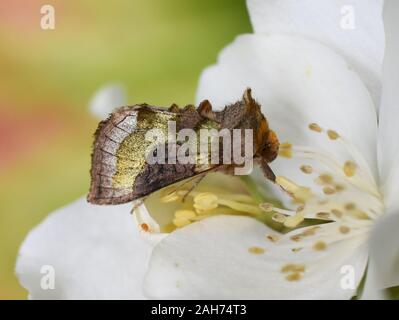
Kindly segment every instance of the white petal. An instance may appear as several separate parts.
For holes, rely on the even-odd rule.
[[[281,141],[288,141],[298,145],[316,147],[327,150],[335,157],[340,157],[345,161],[347,156],[336,141],[330,141],[325,134],[318,134],[307,129],[308,124],[315,122],[327,129],[334,129],[351,141],[365,157],[373,171],[376,172],[376,147],[377,125],[376,113],[370,95],[357,74],[347,68],[345,61],[330,49],[313,41],[291,36],[275,36],[247,35],[239,37],[220,54],[217,64],[206,69],[201,76],[197,101],[208,98],[216,108],[234,102],[240,98],[244,89],[249,86],[253,89],[253,96],[262,104],[262,110]],[[298,166],[281,164],[291,178],[300,179]],[[280,171],[279,159],[272,164],[278,174],[286,173]]]
[[[399,222],[399,212],[388,215],[386,215],[378,221],[373,229],[370,239],[370,257],[369,264],[365,286],[363,294],[364,298],[373,298],[380,294],[379,290],[399,285],[399,236],[398,232]]]
[[[96,206],[88,204],[85,199],[81,198],[75,202],[56,211],[48,217],[37,227],[31,231],[21,246],[17,262],[16,272],[21,283],[29,292],[32,299],[139,299],[144,298],[142,291],[142,281],[152,248],[141,239],[130,212],[131,205],[113,206]],[[46,269],[48,265],[54,268],[55,274],[55,288],[46,290],[41,287],[41,282],[46,282]]]
[[[353,266],[355,273],[355,285],[358,284],[363,274],[367,259],[367,253],[364,249],[364,238],[355,237],[334,243],[324,251],[318,252],[306,248],[295,253],[290,250],[302,244],[290,240],[288,235],[275,244],[265,237],[271,233],[276,233],[252,218],[227,216],[218,216],[195,223],[174,232],[157,245],[154,249],[144,284],[145,292],[152,298],[204,299],[310,299],[314,298],[327,299],[346,299],[351,297],[355,290],[341,288],[341,267],[347,265]],[[281,268],[288,263],[304,264],[306,268],[303,278],[298,281],[289,281],[284,278],[288,275],[281,272]],[[254,246],[264,248],[265,252],[261,254],[250,253],[248,249]]]
[[[399,127],[397,123],[399,118],[399,16],[399,2],[395,0],[391,1],[387,0],[384,12],[384,18],[386,34],[386,50],[384,62],[383,77],[383,87],[379,121],[378,157],[380,169],[380,177],[386,204],[388,211],[399,212],[399,146],[398,142],[399,132]]]
[[[273,0],[248,0],[247,3],[252,23],[256,33],[299,35],[325,44],[343,56],[348,62],[360,75],[372,94],[375,103],[378,104],[380,95],[381,69],[384,46],[384,34],[382,20],[382,10],[383,0]]]
[[[116,108],[122,106],[126,103],[126,97],[124,89],[120,85],[112,84],[113,85],[108,85],[101,88],[95,93],[90,102],[89,107],[91,113],[100,119],[104,119]]]

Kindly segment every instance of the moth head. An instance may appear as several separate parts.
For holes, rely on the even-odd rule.
[[[260,156],[268,162],[271,162],[277,157],[279,149],[279,141],[277,136],[274,131],[269,129],[267,133],[263,142],[263,144],[260,151]]]

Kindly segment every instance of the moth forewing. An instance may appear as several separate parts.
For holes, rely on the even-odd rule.
[[[226,150],[233,145],[220,144],[214,163],[215,153],[211,156],[201,151],[200,134],[203,129],[232,133],[236,129],[244,130],[249,129],[253,130],[252,149],[251,157],[262,159],[261,164],[267,178],[274,180],[274,175],[267,163],[273,160],[277,154],[278,146],[278,140],[269,128],[266,120],[261,111],[260,107],[252,97],[249,88],[244,93],[243,99],[231,105],[227,106],[221,111],[213,112],[210,102],[206,100],[201,103],[197,109],[191,104],[180,110],[175,104],[168,109],[151,106],[144,104],[132,106],[122,107],[113,112],[107,120],[100,122],[96,132],[92,155],[91,184],[88,201],[97,204],[119,204],[139,199],[171,184],[214,171],[221,171],[227,173],[232,173],[234,168],[243,164],[232,161],[226,161]],[[175,157],[179,152],[179,148],[187,147],[183,142],[174,140],[181,130],[191,130],[197,138],[196,142],[195,161],[190,163],[176,161]],[[156,130],[169,138],[160,144],[151,145],[147,133],[152,130]],[[148,161],[154,150],[162,150],[165,149],[164,160],[161,164]],[[172,123],[176,132],[170,134],[170,127]],[[203,163],[204,153],[209,163]],[[175,148],[174,154],[170,152],[171,147]]]

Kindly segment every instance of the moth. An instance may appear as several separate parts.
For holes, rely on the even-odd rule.
[[[275,176],[268,164],[274,160],[278,154],[279,142],[275,132],[269,128],[268,121],[262,113],[260,105],[254,100],[251,94],[251,89],[247,88],[241,100],[227,106],[222,111],[213,111],[210,102],[206,100],[202,101],[197,108],[191,104],[181,108],[174,104],[168,109],[141,104],[117,108],[106,120],[100,122],[95,133],[95,139],[93,147],[91,167],[91,185],[87,200],[94,204],[120,204],[143,198],[160,189],[175,183],[192,178],[201,178],[211,172],[223,172],[227,174],[232,174],[234,168],[241,165],[234,162],[203,165],[203,163],[190,163],[170,162],[149,164],[147,160],[152,151],[148,151],[151,142],[146,140],[146,131],[153,129],[166,133],[170,121],[176,122],[176,130],[191,129],[198,133],[202,128],[215,128],[219,130],[252,129],[252,150],[251,159],[260,166],[266,178],[275,181]],[[176,144],[177,151],[183,146]],[[218,156],[222,159],[223,149]]]

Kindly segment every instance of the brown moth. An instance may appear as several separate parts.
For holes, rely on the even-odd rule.
[[[142,198],[164,187],[189,178],[202,177],[207,173],[218,171],[231,174],[233,168],[238,167],[237,163],[223,164],[223,160],[217,164],[201,165],[197,163],[185,164],[177,163],[151,164],[147,162],[149,142],[144,138],[147,131],[154,128],[166,133],[169,121],[175,121],[177,130],[186,129],[194,129],[197,133],[201,128],[232,129],[252,129],[253,152],[252,159],[259,165],[268,179],[275,182],[275,176],[268,164],[275,159],[278,153],[279,143],[276,135],[269,127],[266,119],[262,113],[260,106],[251,96],[251,90],[247,89],[244,93],[242,100],[227,106],[221,111],[212,111],[212,106],[208,100],[202,101],[198,108],[189,105],[181,109],[174,104],[168,109],[155,107],[143,104],[118,108],[104,121],[100,122],[96,132],[92,156],[91,179],[91,186],[87,199],[90,203],[99,204],[120,204]]]

